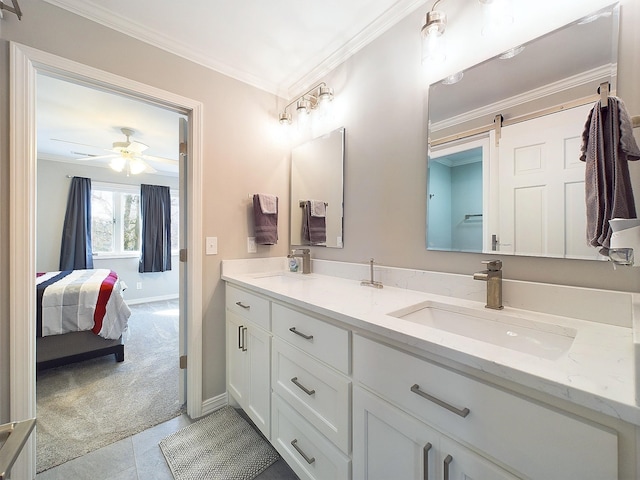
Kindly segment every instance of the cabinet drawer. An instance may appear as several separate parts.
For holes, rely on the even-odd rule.
[[[617,434],[606,429],[527,400],[409,354],[354,334],[354,379],[395,403],[402,409],[444,432],[471,445],[531,478],[556,479],[592,479],[617,478]],[[468,414],[463,418],[464,409],[468,409]]]
[[[325,322],[321,320],[274,303],[272,307],[273,325],[273,333],[288,342],[346,374],[350,372],[349,365],[350,352],[349,345],[349,331]]]
[[[351,460],[319,433],[301,416],[275,393],[272,400],[272,443],[288,464],[302,480],[350,480]]]
[[[226,308],[261,327],[269,331],[271,327],[269,307],[270,302],[266,299],[230,285],[226,283]]]
[[[273,371],[272,375],[273,381],[272,388],[316,428],[339,447],[344,452],[348,454],[350,450],[350,380],[280,339],[274,337],[273,344]]]

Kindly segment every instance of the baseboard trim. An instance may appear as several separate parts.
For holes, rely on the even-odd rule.
[[[202,406],[202,416],[207,415],[227,405],[228,403],[228,399],[227,392],[219,395],[215,397],[207,399],[208,400],[203,401]]]
[[[152,297],[148,297],[132,299],[124,299],[128,305],[132,305],[152,302],[159,301],[179,299],[179,294],[170,294],[168,295],[158,296]]]

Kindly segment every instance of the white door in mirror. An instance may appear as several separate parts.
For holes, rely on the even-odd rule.
[[[597,251],[586,244],[586,223],[584,173],[585,164],[579,160],[582,130],[592,105],[589,104],[502,128],[500,144],[498,151],[499,159],[500,224],[499,229],[500,253],[568,258],[598,258]]]

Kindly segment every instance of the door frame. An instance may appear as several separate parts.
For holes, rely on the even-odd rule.
[[[36,77],[39,72],[133,97],[187,114],[189,123],[188,157],[190,161],[185,180],[188,192],[187,244],[188,257],[185,298],[187,335],[186,341],[189,360],[187,375],[187,413],[192,419],[202,415],[202,268],[202,173],[203,103],[191,99],[14,42],[10,42],[10,150],[9,265],[10,288],[9,293],[9,342],[10,352],[9,383],[10,418],[20,420],[36,417],[35,362],[35,291],[37,154],[36,143]],[[32,435],[13,469],[16,478],[35,478],[35,436]]]

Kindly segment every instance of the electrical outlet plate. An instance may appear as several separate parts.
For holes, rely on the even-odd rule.
[[[257,253],[257,249],[255,237],[248,237],[247,240],[247,249],[248,253]]]
[[[218,253],[218,241],[217,237],[206,237],[205,241],[206,249],[206,255],[214,255]]]

